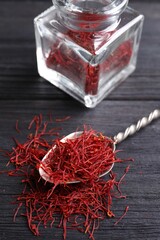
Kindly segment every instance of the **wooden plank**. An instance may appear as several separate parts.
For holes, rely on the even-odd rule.
[[[21,100],[28,99],[42,99],[46,100],[63,99],[67,101],[72,99],[71,97],[63,92],[47,81],[40,77],[35,75],[36,76],[0,76],[0,99],[2,100],[7,99],[5,100],[14,99],[23,99]],[[160,100],[160,76],[140,76],[132,75],[123,83],[114,90],[110,95],[106,97],[106,101],[111,100],[134,100],[132,101],[139,100]]]

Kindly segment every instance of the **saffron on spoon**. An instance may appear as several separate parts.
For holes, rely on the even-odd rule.
[[[101,175],[103,176],[104,173],[110,171],[114,163],[122,160],[116,158],[116,154],[114,150],[114,144],[112,139],[106,137],[101,133],[99,133],[92,129],[87,130],[86,128],[81,132],[77,132],[77,136],[75,131],[74,136],[73,134],[74,138],[66,137],[64,141],[64,139],[55,141],[55,145],[48,153],[44,158],[42,162],[41,167],[40,175],[50,182],[55,183],[74,183],[94,180],[98,180]]]

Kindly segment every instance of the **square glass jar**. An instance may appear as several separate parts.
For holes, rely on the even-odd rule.
[[[55,0],[53,6],[34,19],[37,51],[37,57],[38,71],[41,76],[79,101],[83,103],[86,107],[93,108],[100,102],[116,87],[130,75],[136,68],[137,57],[142,29],[144,17],[133,9],[127,7],[128,0],[116,0],[111,2],[118,2],[112,6],[108,5],[108,9],[102,12],[104,6],[104,2],[98,9],[97,1],[88,1],[88,5],[82,1],[83,5],[76,4],[76,8],[72,3],[68,6],[65,1]],[[121,4],[120,8],[118,4]]]

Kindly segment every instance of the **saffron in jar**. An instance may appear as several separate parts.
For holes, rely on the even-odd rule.
[[[138,51],[143,22],[143,16],[134,10],[127,7],[128,0],[120,0],[112,1],[104,0],[103,3],[97,0],[89,1],[74,1],[70,0],[66,1],[57,0],[53,0],[54,6],[35,18],[35,29],[37,49],[37,56],[38,70],[40,75],[81,102],[87,107],[91,108],[96,106],[100,102],[135,70]]]
[[[56,50],[52,48],[46,60],[46,64],[48,68],[55,70],[73,81],[75,84],[80,85],[83,81],[84,85],[83,87],[85,95],[97,95],[99,86],[100,79],[101,75],[108,75],[114,70],[121,70],[129,64],[132,53],[132,41],[128,40],[129,41],[124,42],[107,57],[102,60],[101,64],[99,63],[93,65],[89,63],[82,61],[79,57],[75,55],[74,51],[70,50],[63,46]],[[68,35],[72,38],[77,42],[84,47],[92,52],[96,51],[93,49],[94,45],[89,45],[91,44],[90,39],[93,39],[88,34],[82,32],[78,33],[69,31]],[[78,35],[77,40],[74,36]],[[94,33],[93,34],[94,37]]]

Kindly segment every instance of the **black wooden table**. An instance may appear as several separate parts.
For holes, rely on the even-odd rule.
[[[27,124],[35,114],[42,113],[44,117],[51,112],[53,116],[59,118],[70,115],[71,119],[62,125],[64,134],[68,134],[83,124],[88,124],[97,130],[104,132],[107,136],[112,136],[123,130],[130,124],[137,121],[141,117],[149,114],[153,110],[160,107],[160,1],[133,1],[129,4],[145,15],[145,21],[139,55],[137,68],[133,75],[130,77],[114,91],[100,104],[94,109],[87,109],[70,97],[50,84],[39,76],[37,72],[33,23],[33,18],[41,12],[51,5],[51,1],[33,0],[25,0],[21,1],[17,0],[1,0],[0,3],[0,147],[9,150],[13,145],[11,137],[16,136],[15,123],[17,119]],[[101,224],[100,229],[95,235],[95,240],[138,240],[142,239],[147,240],[160,240],[160,148],[160,120],[158,120],[118,146],[124,151],[120,153],[121,158],[131,157],[135,159],[127,176],[125,184],[123,186],[123,191],[127,196],[126,200],[115,202],[113,207],[119,217],[122,213],[125,205],[129,205],[129,210],[125,218],[116,226],[114,226],[114,219],[110,221],[106,220]],[[19,216],[16,222],[13,222],[13,211],[14,207],[11,203],[15,195],[19,193],[21,185],[16,178],[7,177],[6,175],[0,175],[0,240],[31,240],[36,238],[29,230],[25,219]],[[41,236],[36,239],[43,240],[61,239],[62,230],[58,229],[41,229]],[[66,239],[83,240],[87,239],[87,236],[70,230]],[[0,169],[5,169],[6,159],[1,157]],[[114,169],[120,173],[123,167]]]

